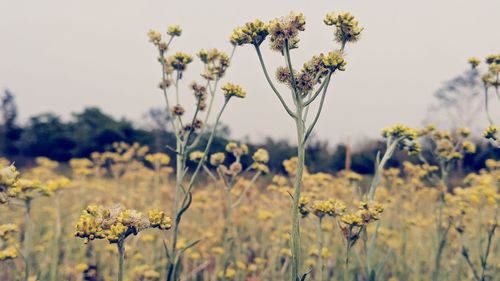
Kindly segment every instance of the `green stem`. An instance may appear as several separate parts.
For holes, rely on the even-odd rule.
[[[50,280],[53,281],[57,281],[57,269],[59,262],[59,245],[61,233],[61,228],[60,207],[60,203],[59,199],[58,194],[56,194],[54,199],[55,209],[55,231],[52,248],[52,256],[50,272]]]
[[[175,217],[173,229],[172,234],[172,240],[170,258],[167,263],[167,270],[166,281],[172,281],[174,277],[174,272],[176,265],[178,261],[177,252],[177,244],[179,229],[180,224],[182,215],[181,210],[186,208],[186,205],[192,188],[195,180],[206,158],[201,159],[192,175],[189,183],[187,189],[184,189],[182,185],[182,181],[184,173],[184,169],[178,169],[178,173],[182,173],[177,175],[181,181],[177,181],[176,185],[180,188],[178,190],[183,190],[184,196],[183,203],[179,204],[181,200],[175,204],[179,205],[174,211]],[[224,103],[217,117],[213,128],[203,154],[205,158],[210,148],[217,126],[224,111],[230,99],[226,98]],[[185,165],[187,155],[184,149],[182,155],[177,154],[177,160],[183,157],[180,165]]]
[[[125,251],[124,242],[125,241],[121,240],[117,243],[118,254],[119,256],[118,260],[118,264],[117,281],[122,281],[124,280],[123,275],[124,277],[124,253]]]
[[[485,86],[485,109],[487,117],[488,120],[491,125],[494,124],[492,120],[492,118],[489,111],[489,103],[488,88],[489,87]]]
[[[302,179],[305,161],[304,125],[301,115],[302,117],[302,106],[298,102],[297,107],[296,116],[299,116],[294,120],[296,121],[297,137],[298,144],[297,149],[298,159],[296,175],[295,174],[294,188],[293,201],[291,214],[292,220],[292,236],[291,247],[292,253],[291,276],[291,280],[294,281],[300,280],[299,273],[301,266],[300,230],[299,217],[299,212],[298,208],[301,191]]]
[[[322,227],[322,218],[319,218],[318,227],[317,232],[318,230],[318,267],[317,272],[318,276],[316,279],[319,281],[323,281],[324,273],[324,264],[323,259],[322,252],[324,245],[324,239]]]
[[[326,94],[328,88],[331,75],[331,73],[327,78],[326,80],[328,81],[323,89],[323,93],[321,98],[319,107],[317,112],[313,121],[307,130],[306,134],[305,135],[304,142],[306,142],[309,138],[318,120],[321,113],[323,107]]]
[[[24,281],[28,281],[30,276],[30,270],[31,248],[31,199],[30,201],[29,199],[25,201],[25,219],[24,236],[23,234],[24,240],[24,250],[23,257],[25,266],[24,269]]]
[[[269,76],[268,72],[263,59],[262,54],[259,47],[255,45],[255,47],[259,60],[267,81],[271,88],[280,101],[282,105],[290,116],[295,119],[297,118],[297,117],[289,107],[286,103],[283,98],[274,85],[272,81]]]

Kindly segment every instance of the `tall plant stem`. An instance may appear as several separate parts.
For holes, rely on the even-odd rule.
[[[175,217],[172,234],[172,240],[167,265],[167,270],[166,281],[176,281],[177,276],[175,272],[176,265],[179,259],[177,256],[177,241],[179,233],[179,226],[183,214],[189,207],[191,196],[191,190],[194,184],[196,178],[203,165],[205,158],[201,159],[192,175],[188,184],[187,188],[184,188],[182,184],[184,179],[187,153],[186,149],[179,150],[179,142],[178,144],[177,151],[181,151],[183,153],[177,153],[176,157],[178,165],[176,175],[177,179],[176,184],[176,195],[178,202],[173,204],[176,206],[174,211]],[[222,107],[217,116],[204,151],[202,155],[206,156],[210,148],[218,125],[221,117],[230,99],[226,98]],[[181,190],[183,192],[184,198],[181,204],[180,195]]]
[[[31,248],[31,202],[32,201],[29,200],[25,201],[25,223],[23,239],[24,239],[24,249],[23,253],[24,265],[25,265],[24,270],[24,281],[29,281],[30,271]]]
[[[119,257],[118,262],[118,266],[117,281],[123,281],[124,271],[124,251],[125,253],[124,241],[122,240],[120,240],[117,244],[118,253]]]
[[[52,258],[50,268],[50,280],[53,281],[57,281],[57,270],[59,262],[59,245],[61,234],[61,225],[60,206],[60,202],[58,194],[56,194],[54,199],[55,209],[55,231],[52,248]]]
[[[322,225],[322,218],[319,218],[318,225],[318,247],[318,267],[317,272],[318,276],[315,280],[322,281],[323,281],[324,275],[324,264],[323,259],[322,252],[324,245],[324,239]]]
[[[305,158],[304,128],[304,123],[301,117],[303,108],[298,102],[297,106],[296,115],[300,118],[296,118],[297,139],[298,143],[297,150],[297,157],[298,161],[294,184],[294,188],[293,201],[291,213],[292,221],[292,235],[291,239],[292,261],[291,280],[294,281],[300,280],[299,273],[301,266],[300,232],[299,215],[299,211],[298,207],[300,198],[302,181]]]

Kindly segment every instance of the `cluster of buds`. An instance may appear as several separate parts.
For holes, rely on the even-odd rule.
[[[268,25],[260,20],[257,19],[253,22],[247,22],[244,26],[234,29],[232,34],[230,37],[230,41],[232,45],[236,46],[240,46],[246,44],[252,44],[258,46],[263,42],[269,33],[268,29]]]
[[[144,159],[155,167],[160,167],[168,165],[170,162],[170,158],[167,154],[163,153],[153,153],[155,154],[150,154],[146,155]]]
[[[341,230],[344,236],[348,242],[352,246],[360,237],[359,235],[363,227],[372,222],[380,219],[380,216],[384,210],[383,206],[379,203],[374,202],[372,206],[366,202],[360,202],[358,210],[355,212],[346,213],[340,216]]]
[[[165,96],[166,102],[172,115],[176,117],[173,125],[178,139],[187,143],[195,130],[198,134],[204,125],[203,121],[197,117],[199,111],[204,111],[207,107],[207,87],[211,94],[213,100],[215,89],[210,86],[211,81],[216,84],[225,74],[230,64],[230,58],[227,54],[216,49],[202,50],[196,54],[204,65],[204,71],[201,76],[207,81],[207,86],[201,86],[194,82],[189,86],[194,93],[196,101],[196,111],[191,122],[186,123],[182,121],[181,117],[185,112],[185,108],[179,104],[179,81],[183,78],[183,74],[189,64],[193,61],[193,56],[179,51],[170,56],[166,57],[166,52],[173,38],[182,34],[182,30],[178,25],[168,27],[167,33],[170,39],[166,42],[162,41],[161,33],[152,30],[148,34],[150,41],[159,49],[159,62],[161,63],[163,71],[163,76],[159,86]],[[238,85],[228,83],[221,88],[226,98],[226,102],[233,96],[243,98],[246,94],[244,90]],[[176,104],[171,107],[167,93],[167,89],[175,83],[176,93]],[[196,140],[199,140],[199,133]]]
[[[270,45],[271,49],[279,52],[283,53],[285,49],[285,44],[288,44],[288,48],[291,49],[298,48],[298,44],[300,40],[298,37],[299,32],[305,30],[305,16],[301,13],[291,12],[289,15],[277,18],[269,22],[268,27],[269,34],[270,40]]]
[[[301,13],[291,12],[289,15],[272,20],[267,24],[258,19],[252,22],[249,22],[244,25],[233,30],[230,41],[233,45],[238,46],[246,44],[252,44],[258,47],[265,39],[269,34],[271,49],[281,52],[284,52],[285,41],[287,41],[290,49],[297,48],[299,40],[298,36],[299,32],[305,30],[305,16]],[[358,40],[363,30],[359,25],[358,21],[349,13],[331,13],[326,15],[324,22],[326,25],[335,26],[335,34],[336,40],[342,43],[353,42]]]
[[[70,187],[71,186],[71,182],[68,178],[64,177],[60,177],[48,181],[43,185],[43,189],[41,191],[43,195],[47,196],[51,196],[60,191]]]
[[[487,87],[493,87],[497,89],[500,85],[499,74],[500,76],[500,54],[493,54],[495,55],[490,55],[486,57],[485,61],[488,66],[488,72],[482,76],[482,80],[486,88]]]
[[[24,201],[29,201],[33,200],[36,196],[43,195],[49,195],[45,190],[45,186],[41,182],[37,180],[32,180],[21,178],[18,182],[16,186],[10,190],[9,196]]]
[[[383,129],[382,134],[384,138],[388,139],[389,142],[397,142],[399,148],[407,150],[409,155],[414,155],[420,153],[421,149],[421,145],[416,139],[418,135],[417,131],[406,126],[401,124],[397,124],[392,127]]]
[[[223,176],[234,177],[242,172],[243,168],[241,161],[241,157],[248,154],[249,152],[248,146],[245,144],[238,144],[234,142],[230,142],[225,146],[226,153],[230,154],[234,157],[235,161],[228,166],[230,167],[225,166],[224,163],[226,156],[223,152],[215,153],[211,155],[210,160],[211,165],[216,166],[219,174]],[[269,155],[267,151],[263,149],[259,149],[253,154],[252,158],[254,161],[249,168],[251,168],[263,173],[270,172],[266,164],[269,160]]]
[[[269,171],[267,164],[269,161],[269,154],[267,150],[260,148],[253,154],[252,158],[254,161],[253,165],[252,163],[252,168],[263,173],[268,173]]]
[[[189,160],[196,162],[205,161],[205,154],[203,152],[199,151],[192,151],[189,156]]]
[[[116,142],[112,144],[112,148],[110,151],[100,152],[93,152],[90,157],[95,171],[106,173],[113,176],[121,176],[125,175],[128,168],[133,166],[137,166],[142,163],[143,160],[149,151],[149,146],[143,146],[138,143],[129,144],[124,142]]]
[[[69,161],[69,163],[72,171],[75,176],[88,176],[92,174],[93,172],[93,165],[94,165],[92,161],[86,158],[74,158]]]
[[[341,43],[352,42],[356,42],[360,37],[363,28],[359,26],[358,21],[354,17],[354,16],[347,12],[344,12],[339,14],[331,13],[327,14],[324,20],[324,23],[329,26],[335,26],[335,37],[337,41]]]
[[[15,235],[19,230],[17,225],[11,224],[4,224],[0,226],[0,262],[17,258],[18,254],[18,251],[16,247]]]
[[[155,30],[150,30],[148,33],[149,41],[158,47],[158,48],[162,54],[169,49],[168,48],[169,43],[162,41],[162,37],[161,33]],[[175,37],[181,36],[182,32],[181,26],[177,25],[172,25],[167,27],[167,34],[170,37],[169,42]]]
[[[151,229],[152,228],[157,228],[161,230],[166,230],[170,229],[172,225],[172,221],[170,217],[166,215],[163,211],[155,210],[150,210],[152,211],[148,211],[148,217]]]
[[[299,200],[299,211],[303,217],[305,217],[312,213],[317,217],[321,219],[326,216],[335,217],[343,215],[346,210],[346,204],[339,200],[333,198],[326,200],[318,200],[313,202],[310,207],[308,206],[310,201],[309,197],[301,197]]]
[[[76,229],[75,236],[81,238],[85,239],[85,243],[95,239],[107,239],[109,243],[122,243],[129,235],[136,235],[141,231],[148,228],[158,228],[164,230],[171,228],[171,219],[162,212],[158,211],[152,211],[148,212],[148,217],[143,216],[142,213],[135,210],[127,209],[118,206],[110,208],[106,208],[102,206],[92,205],[84,210],[76,225]]]
[[[214,48],[209,50],[202,50],[197,54],[200,59],[205,65],[205,71],[202,75],[203,78],[209,81],[217,80],[223,77],[230,63],[230,57],[224,52],[222,52]]]
[[[133,278],[132,280],[145,281],[156,281],[160,280],[160,273],[154,270],[151,266],[147,265],[140,265],[135,267],[131,269],[131,274]]]
[[[331,51],[330,53],[314,56],[307,62],[305,63],[300,71],[294,73],[295,83],[295,87],[299,94],[304,97],[311,93],[316,85],[321,84],[325,77],[337,70],[344,71],[347,64],[343,57],[342,53],[339,51]],[[283,83],[292,89],[292,76],[288,67],[278,67],[275,75],[278,82]]]
[[[488,139],[492,141],[498,142],[500,138],[498,126],[494,125],[490,125],[483,133],[484,138]]]
[[[239,98],[243,98],[246,96],[246,92],[242,89],[242,87],[236,84],[228,83],[222,87],[222,90],[226,99],[228,99],[234,96]]]
[[[10,198],[13,193],[11,191],[17,187],[19,180],[20,173],[19,173],[14,165],[8,165],[10,166],[2,167],[0,170],[0,204],[3,204],[7,202],[9,196]]]
[[[180,77],[178,78],[181,79],[182,77],[182,72],[186,70],[188,64],[192,62],[194,58],[190,55],[179,51],[180,52],[177,52],[173,55],[167,58],[167,65],[168,65],[174,70],[178,71]]]
[[[464,154],[472,154],[476,152],[476,148],[475,144],[465,139],[470,136],[470,130],[466,128],[460,128],[456,130],[453,134],[451,132],[442,130],[438,130],[433,126],[427,126],[426,129],[421,131],[420,134],[422,136],[427,136],[431,143],[434,148],[434,153],[437,157],[446,161],[449,161],[463,158]]]

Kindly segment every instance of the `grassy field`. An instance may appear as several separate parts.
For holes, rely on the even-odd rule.
[[[370,180],[353,172],[342,172],[336,175],[306,172],[303,179],[303,195],[300,199],[302,263],[303,269],[311,270],[313,280],[368,280],[373,273],[380,280],[431,280],[433,274],[439,274],[438,280],[474,280],[473,271],[492,280],[500,273],[500,246],[494,234],[499,198],[500,162],[489,160],[486,169],[477,174],[467,175],[458,187],[450,187],[447,193],[440,184],[438,167],[406,163],[402,169],[392,168],[384,171],[372,205],[361,198]],[[76,231],[92,232],[89,213],[107,212],[112,224],[137,225],[138,234],[132,233],[125,243],[125,280],[160,280],[165,278],[166,258],[164,242],[172,238],[169,217],[164,228],[152,226],[148,210],[159,209],[170,215],[175,193],[168,156],[159,154],[147,154],[147,148],[120,144],[115,151],[93,155],[92,159],[75,159],[71,161],[71,169],[44,158],[37,159],[37,166],[22,172],[21,181],[1,208],[0,280],[22,280],[26,264],[29,264],[29,280],[114,280],[118,266],[118,249],[111,239],[103,220],[93,219],[104,228],[104,237],[75,238]],[[296,158],[284,162],[287,175],[264,175],[257,169],[247,170],[243,176],[239,174],[232,185],[219,178],[223,170],[207,164],[201,183],[195,186],[191,206],[179,233],[178,248],[187,250],[180,256],[181,280],[286,280],[290,264],[290,208],[293,176],[296,168]],[[2,173],[2,180],[9,174],[5,167]],[[141,212],[125,214],[130,208]],[[252,157],[243,153],[240,157]]]

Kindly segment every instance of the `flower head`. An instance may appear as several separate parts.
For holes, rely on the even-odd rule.
[[[181,36],[182,32],[182,30],[180,26],[178,25],[170,25],[172,26],[168,26],[167,30],[167,34],[173,37],[176,36]]]
[[[260,163],[267,163],[269,160],[269,154],[267,150],[260,148],[253,154],[253,160]]]
[[[160,32],[153,30],[149,30],[148,34],[147,34],[149,38],[149,41],[155,45],[159,45],[161,41],[162,37]]]
[[[472,57],[468,59],[468,63],[470,64],[472,69],[476,69],[479,64],[480,64],[481,60],[479,58],[475,57]]]
[[[224,95],[226,98],[230,98],[233,96],[240,98],[244,98],[246,96],[246,92],[238,85],[237,84],[227,83],[222,88]]]
[[[230,42],[235,46],[238,46],[246,44],[252,44],[258,46],[263,42],[268,34],[268,25],[258,19],[254,20],[256,21],[246,23],[244,26],[235,28],[230,38]]]
[[[192,56],[184,53],[182,52],[178,52],[166,60],[170,63],[169,64],[174,70],[183,71],[185,70],[188,64],[192,62]]]
[[[498,139],[498,135],[499,129],[496,125],[491,125],[483,132],[483,136],[487,139],[497,140]]]
[[[214,166],[217,166],[223,164],[225,159],[225,154],[221,152],[217,153],[215,153],[211,155],[210,160],[210,164]]]
[[[0,170],[0,204],[5,203],[7,202],[7,198],[11,195],[13,190],[18,186],[19,178],[20,174],[19,173],[14,165],[11,165],[6,167],[2,167]]]
[[[347,12],[344,12],[339,14],[333,13],[327,14],[324,20],[324,24],[331,26],[335,26],[335,32],[336,40],[341,43],[352,42],[356,42],[359,38],[363,29],[359,24],[357,20],[355,20],[354,16]]]
[[[285,47],[285,43],[287,43],[289,49],[293,49],[298,47],[298,43],[300,40],[298,36],[299,31],[305,31],[305,16],[301,13],[291,12],[289,15],[274,19],[275,20],[270,21],[269,26],[270,43],[271,49],[276,51],[283,52]]]
[[[336,70],[337,69],[341,71],[345,71],[345,67],[347,63],[345,61],[340,51],[332,51],[334,52],[330,52],[325,56],[323,57],[323,61],[322,61],[325,67],[332,70]]]

